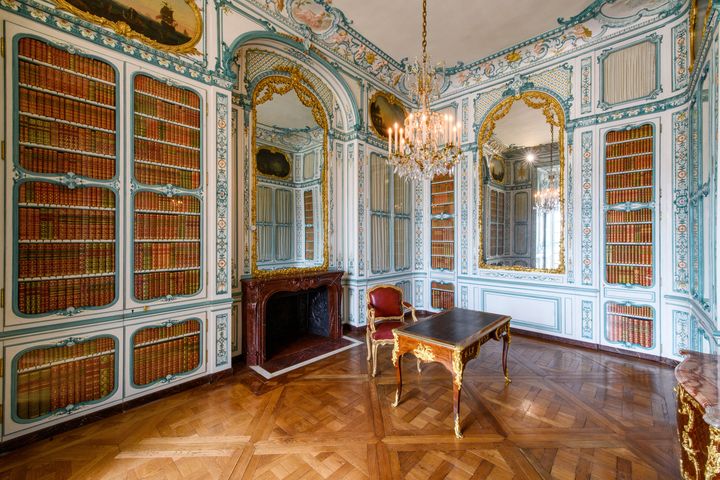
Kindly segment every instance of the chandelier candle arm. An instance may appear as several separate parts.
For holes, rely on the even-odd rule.
[[[431,179],[436,176],[451,173],[463,152],[460,147],[462,127],[460,122],[455,123],[452,115],[436,113],[430,109],[430,101],[437,93],[440,83],[438,73],[444,73],[442,67],[430,67],[427,51],[427,0],[423,0],[422,19],[422,56],[413,66],[408,68],[407,75],[415,75],[413,98],[419,107],[405,118],[402,127],[397,124],[388,129],[388,162],[399,176],[416,180]]]

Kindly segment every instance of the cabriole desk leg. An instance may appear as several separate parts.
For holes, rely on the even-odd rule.
[[[502,362],[503,370],[505,378],[505,383],[507,384],[511,383],[511,378],[510,380],[509,373],[507,363],[507,357],[511,340],[510,327],[508,323],[505,333],[503,337],[503,343]]]
[[[463,438],[460,426],[460,400],[464,367],[465,366],[462,359],[462,353],[456,349],[453,353],[452,371],[453,375],[453,399],[454,421],[454,427],[456,438]]]

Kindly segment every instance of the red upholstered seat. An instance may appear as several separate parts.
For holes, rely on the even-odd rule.
[[[402,299],[402,295],[401,291],[391,288],[381,288],[383,287],[372,290],[369,294],[369,303],[375,310],[375,318],[395,317],[399,317],[403,315]]]
[[[392,329],[400,327],[405,324],[401,321],[388,321],[386,322],[382,322],[374,324],[376,329],[374,333],[373,331],[372,338],[375,340],[389,340],[393,339]]]

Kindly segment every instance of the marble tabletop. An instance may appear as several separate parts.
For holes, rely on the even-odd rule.
[[[675,375],[678,382],[705,410],[707,414],[717,409],[719,403],[718,386],[718,377],[720,369],[720,356],[715,354],[707,354],[694,351],[682,350],[679,353],[685,357],[675,370]],[[707,422],[711,418],[706,418]],[[713,421],[711,423],[715,424],[717,422]]]

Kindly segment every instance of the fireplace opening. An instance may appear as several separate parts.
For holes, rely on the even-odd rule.
[[[266,309],[265,327],[266,331],[266,360],[292,355],[304,350],[312,350],[316,347],[327,342],[331,334],[330,317],[328,307],[328,288],[322,287],[295,292],[278,292],[274,294],[267,300]]]

